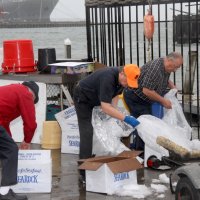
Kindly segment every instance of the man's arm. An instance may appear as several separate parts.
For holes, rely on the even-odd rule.
[[[171,89],[175,89],[173,88],[177,89],[173,82],[170,80],[168,82],[168,87]]]
[[[128,124],[135,128],[135,127],[139,125],[140,123],[137,119],[132,116],[127,115],[126,117],[123,113],[122,113],[116,109],[109,103],[101,102],[101,107],[103,111],[104,112],[112,117],[120,120],[123,121]]]
[[[117,107],[119,98],[118,95],[112,99],[112,105],[115,109]]]
[[[36,128],[37,128],[36,117],[35,110],[35,106],[33,101],[32,94],[28,91],[24,92],[24,90],[21,95],[19,97],[19,103],[18,101],[21,116],[23,121],[23,122],[24,140],[23,144],[30,144],[35,132]]]
[[[103,111],[104,112],[112,117],[113,117],[115,118],[123,121],[125,117],[125,115],[123,114],[115,108],[109,103],[101,102],[101,107]]]
[[[166,108],[169,109],[173,108],[172,107],[171,101],[163,97],[153,90],[151,90],[147,88],[143,88],[143,92],[150,100],[159,102],[161,104]]]

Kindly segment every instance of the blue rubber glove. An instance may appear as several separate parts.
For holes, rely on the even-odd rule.
[[[124,122],[132,126],[133,127],[135,127],[141,123],[134,117],[132,116],[127,116],[124,118]]]

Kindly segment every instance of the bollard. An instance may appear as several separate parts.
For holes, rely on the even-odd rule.
[[[71,59],[71,42],[69,38],[68,38],[64,40],[65,50],[65,58],[70,59]]]

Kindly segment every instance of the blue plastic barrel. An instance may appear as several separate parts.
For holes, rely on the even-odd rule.
[[[152,115],[161,119],[162,119],[162,118],[164,114],[163,110],[163,106],[159,103],[158,102],[154,102],[151,106],[151,111]]]

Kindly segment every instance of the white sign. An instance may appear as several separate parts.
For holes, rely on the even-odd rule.
[[[64,153],[68,153],[77,154],[79,153],[80,139],[78,123],[76,112],[74,106],[72,106],[56,114],[55,115],[55,116],[61,127],[62,133],[61,152]]]

